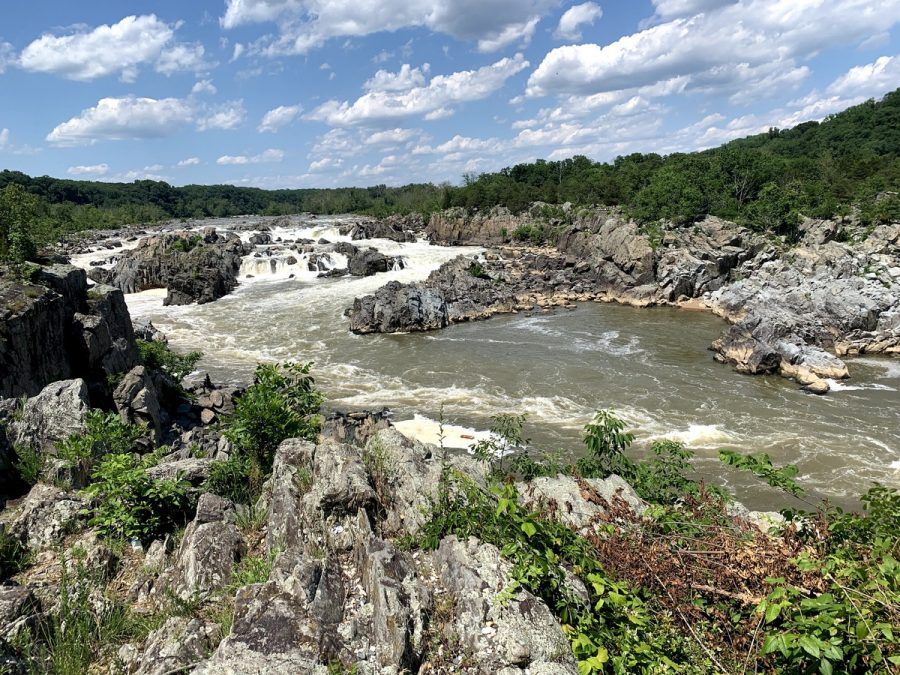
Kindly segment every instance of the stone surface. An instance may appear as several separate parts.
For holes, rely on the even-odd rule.
[[[137,366],[126,374],[122,380],[116,387],[113,393],[113,401],[124,422],[131,424],[146,424],[157,443],[161,442],[163,430],[163,412],[157,387],[153,379],[144,366]]]
[[[22,541],[33,551],[41,551],[58,545],[65,536],[74,532],[82,527],[87,518],[81,513],[87,503],[75,493],[67,493],[56,487],[41,483],[34,486],[16,509],[0,512],[0,522],[6,522],[8,532]]]
[[[36,396],[27,400],[22,408],[21,414],[10,422],[8,434],[15,445],[28,446],[50,454],[56,454],[56,444],[72,435],[84,432],[86,428],[86,418],[90,408],[88,388],[84,380],[79,378],[71,380],[62,380],[49,384]]]

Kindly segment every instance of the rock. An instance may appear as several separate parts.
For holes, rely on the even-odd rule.
[[[136,660],[139,665],[134,675],[165,675],[189,670],[205,659],[221,640],[221,629],[216,625],[206,623],[198,619],[175,616],[170,618],[147,638],[143,652]]]
[[[434,565],[444,585],[456,600],[452,625],[457,638],[461,640],[463,648],[472,656],[479,673],[495,673],[511,667],[509,672],[578,673],[576,662],[567,638],[550,610],[541,600],[521,588],[507,601],[501,601],[497,596],[510,585],[510,564],[502,559],[497,548],[489,544],[482,544],[473,538],[464,542],[451,535],[444,539],[434,555]]]
[[[38,599],[28,587],[12,583],[3,583],[0,587],[0,659],[3,654],[2,644],[16,641],[20,636],[24,637],[25,631],[34,630],[38,624],[41,608]],[[0,660],[0,671],[4,662]]]
[[[196,487],[201,486],[209,476],[213,459],[207,458],[192,457],[190,458],[172,461],[163,461],[156,465],[147,469],[147,475],[156,480],[184,480]]]
[[[426,587],[418,580],[413,562],[408,555],[399,551],[391,544],[370,535],[357,549],[358,566],[362,571],[362,581],[373,610],[372,640],[378,646],[376,658],[381,667],[392,667],[409,672],[417,672],[423,653],[431,603],[431,598]]]
[[[522,496],[523,503],[534,509],[546,509],[554,514],[563,523],[581,533],[591,530],[597,516],[606,513],[606,505],[623,504],[640,517],[648,507],[627,482],[617,475],[612,475],[605,479],[577,479],[573,477],[560,475],[556,477],[540,477],[519,486],[519,492]]]
[[[322,437],[332,439],[341,443],[347,443],[353,445],[364,446],[369,438],[379,431],[390,427],[391,411],[385,408],[378,412],[364,411],[347,413],[336,411],[326,416],[321,433]]]
[[[388,220],[381,220],[358,223],[352,227],[347,232],[352,240],[381,239],[386,239],[398,242],[412,242],[416,241],[416,235],[411,231],[403,229],[399,223],[392,222]]]
[[[188,232],[162,233],[140,240],[137,247],[124,253],[112,270],[93,269],[90,277],[99,282],[114,285],[127,294],[154,288],[169,288],[164,304],[210,303],[235,289],[243,256],[249,253],[249,245],[245,246],[236,235],[223,236],[211,231],[203,236]]]
[[[41,551],[58,545],[64,537],[81,528],[86,519],[82,512],[87,504],[82,498],[53,486],[40,483],[33,487],[17,509],[0,513],[0,518],[7,523],[8,532],[28,545],[32,551]]]
[[[164,414],[160,402],[160,396],[153,379],[144,366],[137,366],[128,372],[113,392],[113,401],[124,422],[131,424],[146,424],[152,433],[154,441],[158,443],[162,441],[163,419]]]
[[[36,396],[26,401],[18,419],[14,418],[9,425],[9,435],[16,445],[29,446],[50,454],[56,454],[55,445],[74,434],[83,433],[86,429],[86,420],[90,407],[88,389],[84,379],[79,379],[57,381],[48,385]]]
[[[160,342],[167,345],[168,340],[164,333],[158,330],[149,319],[133,319],[132,322],[135,338],[150,342]]]
[[[230,523],[235,523],[235,515],[234,504],[229,500],[210,493],[205,493],[200,496],[196,510],[195,522],[199,524],[219,522]]]
[[[447,245],[494,245],[506,242],[522,221],[504,207],[495,207],[486,213],[478,212],[470,215],[464,208],[456,207],[432,214],[425,232],[431,243]]]
[[[183,600],[196,598],[205,599],[226,586],[231,580],[234,566],[243,554],[243,538],[233,522],[233,511],[214,499],[206,499],[198,507],[198,517],[187,526],[173,566],[161,575],[154,592],[170,591]],[[214,521],[207,520],[214,514],[221,514],[223,519]]]

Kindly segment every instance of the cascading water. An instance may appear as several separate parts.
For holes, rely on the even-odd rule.
[[[314,361],[317,380],[335,406],[392,407],[404,430],[435,439],[440,406],[448,423],[459,423],[451,443],[463,447],[490,425],[490,416],[502,412],[528,412],[528,433],[541,448],[574,450],[580,447],[581,428],[599,407],[613,407],[636,431],[640,442],[670,436],[697,450],[699,471],[712,480],[731,482],[751,507],[777,506],[777,498],[750,479],[724,470],[715,457],[720,447],[770,454],[776,463],[798,463],[802,482],[839,503],[851,504],[872,479],[895,485],[900,479],[900,360],[867,358],[849,362],[853,378],[825,397],[810,396],[782,378],[742,376],[713,361],[706,348],[726,326],[718,317],[669,309],[636,309],[612,305],[586,304],[572,311],[508,315],[428,334],[356,336],[348,332],[344,310],[358,297],[374,291],[389,281],[420,281],[443,263],[461,254],[476,255],[481,249],[376,240],[353,242],[404,259],[388,272],[368,277],[319,278],[320,266],[347,267],[346,257],[330,251],[330,244],[350,240],[338,231],[348,218],[324,218],[269,230],[272,244],[260,245],[243,263],[239,288],[233,294],[207,305],[162,307],[163,290],[127,297],[132,315],[148,318],[167,334],[174,349],[204,351],[203,365],[218,379],[247,381],[257,361]],[[82,267],[111,254],[106,249],[74,258]],[[211,223],[224,230],[234,222]],[[250,230],[240,232],[245,241],[254,233]]]

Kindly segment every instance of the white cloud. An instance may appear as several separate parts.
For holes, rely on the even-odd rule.
[[[205,50],[202,44],[178,44],[169,49],[162,51],[156,63],[156,71],[168,76],[180,71],[202,71],[211,69],[214,64],[207,63],[204,59]]]
[[[66,35],[45,34],[25,47],[18,59],[18,65],[28,71],[54,74],[73,80],[86,81],[119,73],[124,80],[131,81],[136,77],[138,66],[153,63],[159,72],[170,74],[180,70],[196,70],[208,67],[203,61],[203,46],[198,44],[188,45],[175,43],[175,31],[179,25],[166,23],[152,15],[128,16],[113,25],[101,25],[92,29],[81,27]]]
[[[100,100],[96,106],[86,109],[79,115],[57,126],[46,137],[46,141],[60,145],[78,145],[91,144],[101,140],[121,140],[159,138],[170,134],[179,127],[190,122],[193,115],[190,105],[185,101],[174,98],[157,99],[128,96],[121,98],[105,98]]]
[[[240,57],[244,52],[246,48],[242,43],[236,43],[233,49],[233,53],[230,62],[233,62],[240,58]]]
[[[71,175],[92,175],[101,176],[108,173],[109,165],[105,163],[94,165],[82,165],[69,167],[66,172]]]
[[[397,144],[406,142],[417,136],[420,132],[413,129],[395,128],[389,130],[381,131],[370,134],[366,137],[364,143],[368,145]]]
[[[327,157],[320,160],[311,162],[308,171],[311,173],[330,170],[328,169],[337,169],[343,165],[343,160],[339,158],[333,158]]]
[[[309,119],[324,121],[336,126],[370,123],[380,123],[412,116],[422,115],[427,119],[437,119],[452,114],[453,106],[463,102],[483,99],[501,88],[508,78],[528,67],[528,63],[520,53],[511,58],[505,58],[493,64],[478,69],[433,77],[427,85],[417,86],[401,92],[371,90],[352,103],[332,100],[321,105],[309,115]]]
[[[259,132],[276,132],[281,128],[291,123],[302,110],[302,106],[298,105],[280,106],[266,112],[258,128]]]
[[[284,158],[284,151],[277,149],[268,149],[260,153],[252,156],[242,155],[235,156],[227,155],[222,156],[217,159],[217,164],[222,165],[245,165],[250,164],[273,163],[281,162]]]
[[[701,78],[716,75],[716,68],[739,79],[741,69],[752,70],[766,64],[774,67],[777,63],[799,75],[793,59],[809,57],[825,46],[853,43],[877,31],[882,31],[900,21],[900,0],[843,0],[837,3],[818,0],[741,0],[722,6],[717,2],[657,2],[657,11],[675,12],[679,5],[693,11],[706,8],[710,11],[685,18],[677,18],[621,38],[607,45],[590,44],[560,47],[551,51],[530,77],[527,92],[531,96],[554,94],[588,94],[651,85],[677,77]],[[770,76],[771,70],[762,69]]]
[[[0,41],[0,75],[4,74],[8,65],[15,63],[15,49],[11,43]]]
[[[198,120],[197,125],[198,130],[203,131],[216,129],[223,130],[231,130],[236,128],[243,123],[246,117],[246,111],[241,100],[229,102],[210,108],[203,117]]]
[[[10,133],[8,128],[0,129],[0,149],[4,148],[8,145],[9,141]]]
[[[205,79],[197,82],[193,85],[191,92],[192,94],[199,95],[203,94],[214,95],[218,92],[211,79]]]
[[[394,92],[407,91],[425,85],[426,77],[430,70],[430,64],[426,63],[420,68],[411,68],[409,64],[403,64],[399,72],[395,73],[384,70],[378,70],[375,75],[364,83],[363,88],[368,91]]]
[[[466,41],[476,41],[481,52],[493,51],[517,42],[529,40],[541,16],[557,4],[559,0],[358,0],[354,2],[327,0],[226,0],[226,11],[219,23],[228,29],[251,23],[277,22],[279,33],[257,45],[258,50],[268,55],[301,54],[320,46],[330,38],[360,36],[385,31],[394,31],[408,27],[422,27]]]
[[[192,157],[179,161],[176,166],[181,168],[185,167],[196,166],[200,164],[201,160],[197,157]]]
[[[583,24],[592,25],[603,16],[603,10],[599,5],[593,2],[587,2],[585,3],[571,6],[561,17],[554,36],[560,39],[574,41],[582,40],[582,35],[579,29]]]
[[[739,0],[652,0],[657,16],[665,19],[669,19],[691,15],[702,12],[706,12],[731,4],[736,4]]]
[[[836,79],[827,89],[828,93],[844,97],[877,97],[900,86],[900,56],[882,56],[872,63],[851,68],[848,72]]]

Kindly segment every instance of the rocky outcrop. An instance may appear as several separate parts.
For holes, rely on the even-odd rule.
[[[88,290],[84,271],[67,265],[52,265],[37,272],[31,282],[23,282],[7,276],[0,277],[0,398],[36,394],[49,383],[81,376],[90,383],[105,382],[107,375],[124,372],[137,363],[137,352],[133,340],[133,332],[124,299],[119,291],[104,286]]]
[[[415,232],[420,230],[422,225],[420,216],[418,222],[410,222],[396,218],[373,221],[363,221],[347,227],[340,228],[341,234],[349,235],[352,240],[385,239],[400,242],[412,242],[417,240]]]
[[[113,401],[124,422],[131,424],[144,424],[148,426],[156,442],[161,442],[163,431],[163,418],[164,414],[160,401],[160,395],[153,379],[144,366],[137,366],[128,372],[113,392]]]
[[[820,232],[825,226],[812,224],[802,245],[756,267],[753,260],[742,267],[745,277],[709,295],[708,306],[734,324],[712,345],[718,359],[734,365],[742,373],[776,373],[793,378],[817,394],[829,391],[825,379],[848,377],[847,365],[837,355],[872,353],[900,353],[900,250],[895,245],[900,237],[900,225],[879,228],[858,246],[831,240]]]
[[[63,380],[49,384],[36,396],[25,401],[20,414],[14,417],[10,423],[7,433],[13,443],[18,446],[27,446],[46,453],[55,454],[55,445],[70,436],[84,431],[87,414],[90,409],[88,389],[84,379]]]
[[[346,242],[340,242],[333,245],[334,252],[347,256],[348,262],[347,270],[349,275],[363,277],[396,269],[403,269],[403,262],[401,258],[388,256],[371,247],[361,248]],[[328,275],[333,275],[335,271],[330,271]]]
[[[86,519],[82,512],[86,504],[85,500],[76,494],[66,492],[54,486],[40,483],[34,486],[18,507],[0,513],[0,523],[6,523],[8,533],[20,540],[33,551],[42,551],[58,545],[64,537],[82,528]]]
[[[465,208],[456,207],[432,214],[425,232],[430,241],[445,245],[498,245],[507,241],[518,226],[522,223],[522,219],[514,215],[504,207],[494,207],[488,212],[476,212],[470,215]]]
[[[165,305],[201,304],[211,302],[227,294],[236,287],[242,260],[253,248],[243,244],[237,235],[218,235],[214,228],[206,228],[202,234],[191,232],[166,233],[139,240],[137,247],[123,253],[112,269],[94,268],[89,276],[96,281],[113,285],[128,294],[155,288],[168,288],[168,293],[164,301]]]

